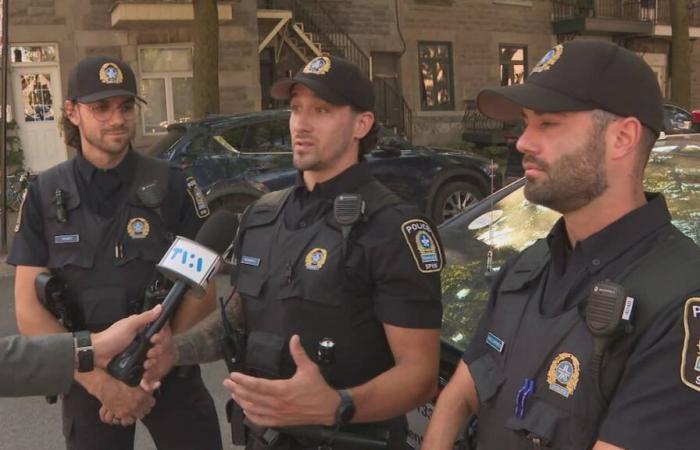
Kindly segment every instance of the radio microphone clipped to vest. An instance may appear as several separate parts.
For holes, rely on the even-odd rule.
[[[366,206],[360,194],[349,194],[345,193],[336,197],[334,201],[334,217],[341,229],[343,239],[342,244],[342,254],[345,258],[347,247],[347,240],[354,224],[360,220],[364,215]]]
[[[143,365],[147,351],[151,348],[150,338],[159,331],[175,313],[187,290],[191,289],[201,296],[205,294],[211,277],[216,273],[221,264],[221,255],[228,247],[235,234],[239,224],[236,214],[221,209],[215,213],[203,224],[194,241],[178,236],[156,267],[161,273],[175,282],[162,303],[162,311],[159,317],[145,328],[123,352],[112,359],[108,365],[107,370],[114,377],[133,387],[138,385],[144,372]]]
[[[622,335],[631,333],[633,329],[631,322],[634,314],[634,298],[627,296],[624,287],[611,281],[607,280],[595,283],[586,304],[585,315],[585,322],[593,337],[592,373],[595,381],[595,386],[600,396],[606,398],[602,390],[600,382],[600,371],[605,353],[611,344]]]

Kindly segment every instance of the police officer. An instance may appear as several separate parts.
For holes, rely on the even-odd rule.
[[[193,237],[209,211],[195,181],[164,162],[138,155],[129,145],[135,133],[137,105],[136,79],[130,67],[116,58],[90,57],[82,60],[69,75],[68,99],[64,105],[63,131],[66,142],[78,150],[77,156],[42,173],[29,188],[16,225],[16,236],[7,262],[16,266],[15,292],[18,326],[23,335],[37,335],[65,331],[62,325],[39,302],[34,287],[35,275],[49,270],[65,285],[67,309],[71,311],[71,322],[78,324],[77,335],[100,331],[116,321],[143,308],[144,292],[155,274],[155,266],[167,249],[174,235]],[[159,449],[221,449],[220,431],[213,402],[201,379],[198,366],[172,372],[155,395],[138,388],[130,388],[101,370],[77,374],[75,383],[63,400],[63,431],[68,449],[133,449],[134,420],[142,419]],[[215,308],[212,291],[203,299],[188,297],[172,322],[174,332],[183,331]]]
[[[539,62],[524,85],[483,90],[476,99],[483,114],[499,120],[525,119],[526,127],[516,146],[522,154],[526,181],[524,192],[529,200],[564,214],[545,239],[538,241],[508,263],[493,286],[487,310],[452,379],[439,398],[422,448],[449,449],[467,414],[478,414],[478,446],[480,450],[551,448],[562,449],[696,449],[700,436],[697,420],[700,415],[699,320],[692,313],[700,303],[694,296],[700,292],[700,249],[674,226],[662,195],[643,192],[642,175],[652,147],[663,125],[662,99],[655,73],[638,55],[609,42],[573,41],[555,46]]]
[[[247,210],[241,221],[236,248],[236,263],[232,280],[242,300],[247,336],[244,373],[234,373],[224,383],[245,415],[249,426],[248,447],[297,448],[312,444],[283,434],[274,442],[265,428],[298,425],[323,425],[379,439],[390,429],[390,448],[405,448],[406,425],[404,413],[430,399],[437,382],[441,315],[440,273],[444,259],[434,228],[423,217],[372,177],[362,159],[377,143],[372,83],[358,68],[340,57],[326,56],[313,59],[293,78],[280,80],[271,87],[275,98],[290,99],[290,125],[294,165],[299,171],[295,187],[265,195]],[[219,357],[218,344],[205,336],[215,336],[221,321],[205,319],[199,332],[177,336],[177,352],[150,360],[146,378],[153,378],[162,359],[184,363]],[[344,448],[335,442],[332,448]]]

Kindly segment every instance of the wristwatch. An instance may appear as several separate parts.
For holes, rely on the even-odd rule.
[[[350,423],[355,413],[355,405],[352,398],[347,390],[343,389],[335,391],[340,395],[341,401],[336,411],[336,427],[343,426]]]
[[[74,341],[76,365],[78,372],[88,372],[93,370],[94,366],[94,352],[89,331],[79,331],[73,333]]]

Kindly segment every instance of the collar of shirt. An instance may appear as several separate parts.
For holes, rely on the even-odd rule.
[[[80,174],[88,186],[94,182],[96,173],[100,171],[104,173],[115,173],[118,177],[122,185],[128,185],[132,180],[134,175],[136,159],[131,148],[129,150],[124,158],[118,165],[113,168],[104,170],[96,167],[80,153],[76,156],[77,167]]]
[[[580,262],[588,266],[589,272],[595,272],[626,251],[640,240],[649,235],[668,223],[671,219],[664,197],[660,194],[646,193],[647,203],[624,216],[593,235],[577,243],[575,248],[571,251],[564,221],[560,219],[555,225],[547,238],[553,266],[561,274],[568,265],[568,260],[581,258]]]
[[[366,164],[359,163],[350,167],[335,177],[322,183],[317,183],[312,191],[308,191],[304,183],[302,172],[298,172],[294,190],[290,200],[285,207],[284,216],[285,223],[288,228],[296,229],[300,227],[304,227],[324,216],[333,205],[334,200],[339,194],[356,192],[357,188],[372,179]]]
[[[311,199],[315,198],[322,199],[333,199],[339,195],[344,193],[353,192],[360,186],[364,184],[371,179],[371,175],[368,170],[367,165],[362,163],[355,164],[333,178],[321,183],[317,183],[314,187],[313,191],[308,191],[304,183],[303,174],[300,170],[297,174],[295,185],[295,194]]]

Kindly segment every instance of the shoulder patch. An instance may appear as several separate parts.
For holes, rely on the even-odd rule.
[[[443,267],[443,254],[437,239],[432,229],[428,223],[423,220],[417,219],[413,219],[402,223],[401,229],[407,244],[410,249],[416,264],[419,271],[425,273],[439,272]]]
[[[210,212],[206,198],[199,187],[194,177],[186,177],[186,188],[189,195],[193,203],[196,213],[199,218],[203,218],[209,216]]]
[[[682,354],[680,372],[681,381],[690,388],[700,392],[700,297],[694,297],[688,299],[685,303],[683,313],[684,331],[685,333]]]

